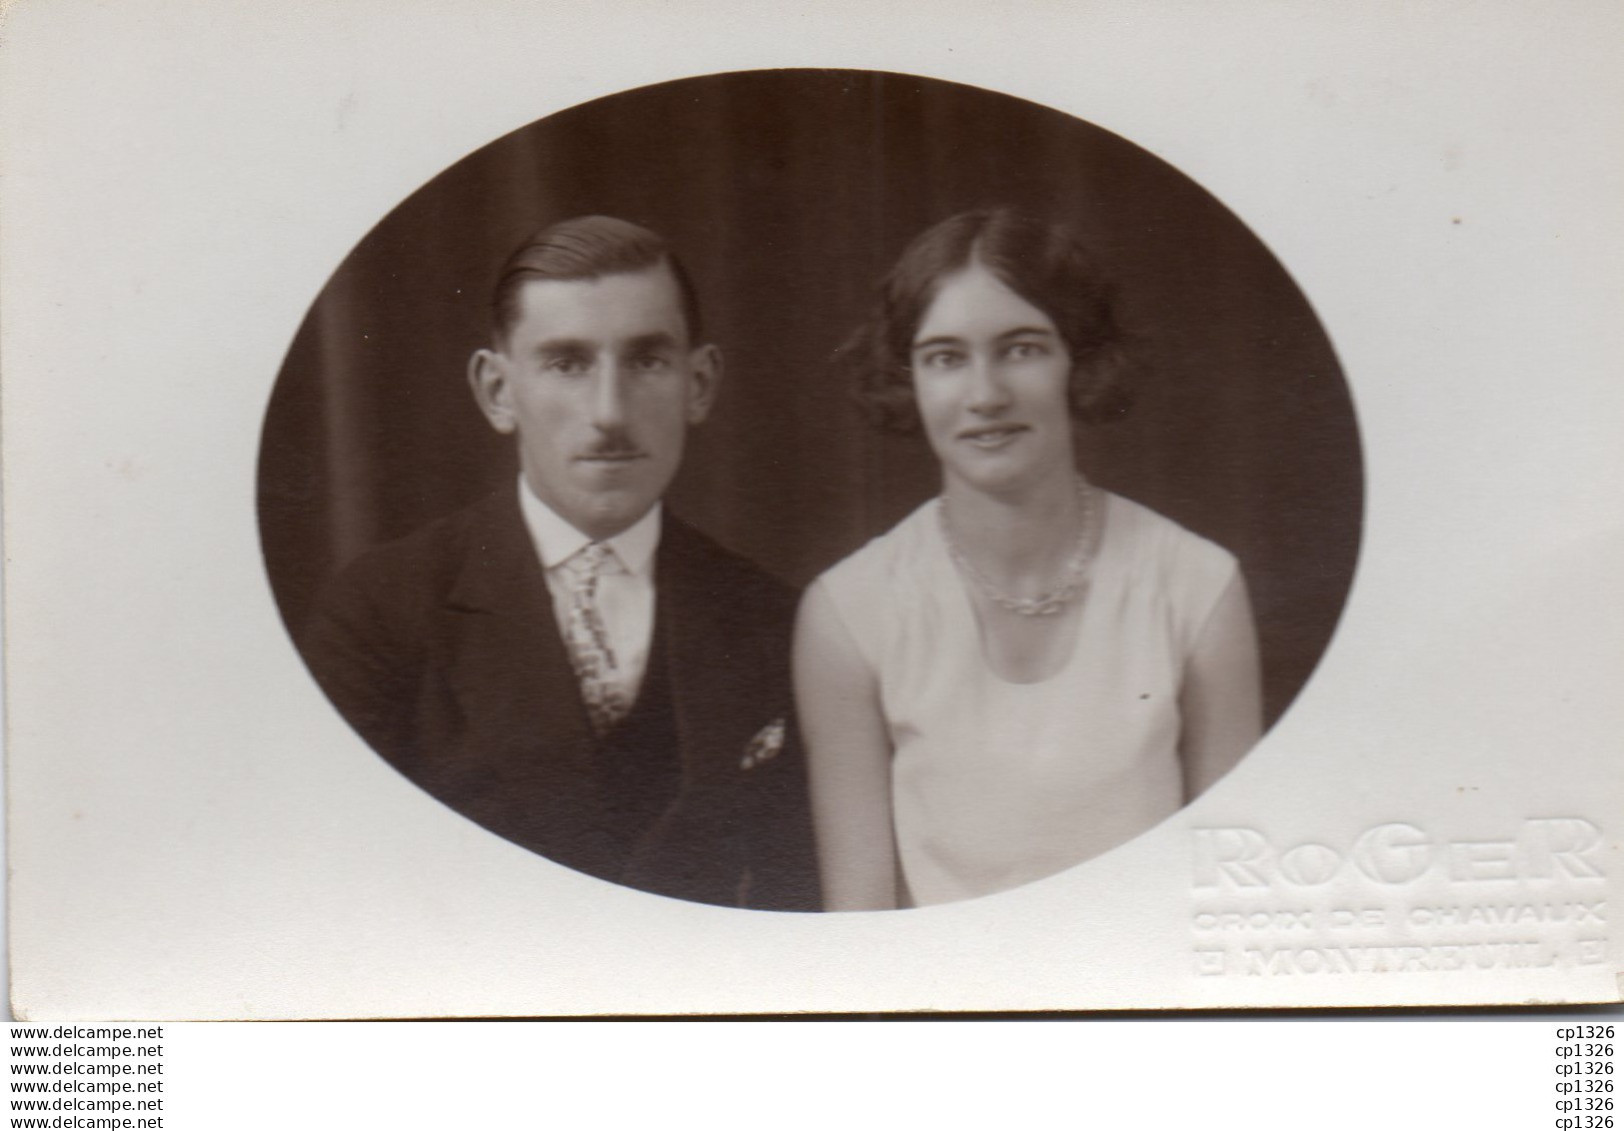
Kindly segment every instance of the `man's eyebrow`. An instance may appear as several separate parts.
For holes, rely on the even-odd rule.
[[[534,346],[533,353],[537,356],[588,355],[593,352],[591,344],[583,339],[573,338],[545,339]]]
[[[677,348],[679,344],[677,338],[667,331],[658,331],[633,337],[626,343],[626,352],[633,353]]]

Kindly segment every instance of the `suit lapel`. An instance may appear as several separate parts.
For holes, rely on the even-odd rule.
[[[737,769],[724,764],[728,751],[742,756],[752,718],[738,704],[750,702],[750,649],[724,592],[718,592],[715,570],[708,569],[700,536],[666,512],[657,563],[658,607],[685,782],[692,784]]]
[[[457,627],[453,636],[458,654],[447,664],[453,691],[477,739],[469,743],[469,750],[506,751],[518,757],[540,750],[577,765],[589,762],[594,741],[581,695],[558,628],[547,583],[519,509],[516,493],[508,492],[494,497],[475,511],[460,573],[448,592],[448,612]]]

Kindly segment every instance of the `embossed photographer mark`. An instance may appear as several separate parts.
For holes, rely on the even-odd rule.
[[[1297,888],[1322,886],[1350,868],[1372,882],[1388,885],[1407,884],[1434,870],[1442,870],[1450,881],[1601,879],[1603,872],[1595,857],[1603,841],[1602,832],[1587,819],[1568,817],[1527,820],[1513,839],[1441,841],[1415,825],[1396,821],[1365,829],[1345,850],[1310,841],[1281,850],[1257,829],[1242,827],[1194,829],[1194,887],[1257,890],[1280,884]]]

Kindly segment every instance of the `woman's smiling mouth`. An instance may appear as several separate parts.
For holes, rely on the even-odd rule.
[[[1026,425],[1010,423],[1000,423],[969,428],[962,430],[957,437],[982,450],[994,450],[1005,446],[1010,443],[1018,436],[1029,430]]]

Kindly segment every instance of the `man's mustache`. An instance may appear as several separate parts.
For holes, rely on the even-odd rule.
[[[598,441],[582,453],[582,458],[628,458],[644,455],[642,448],[633,442],[629,436],[621,432],[605,433]]]

